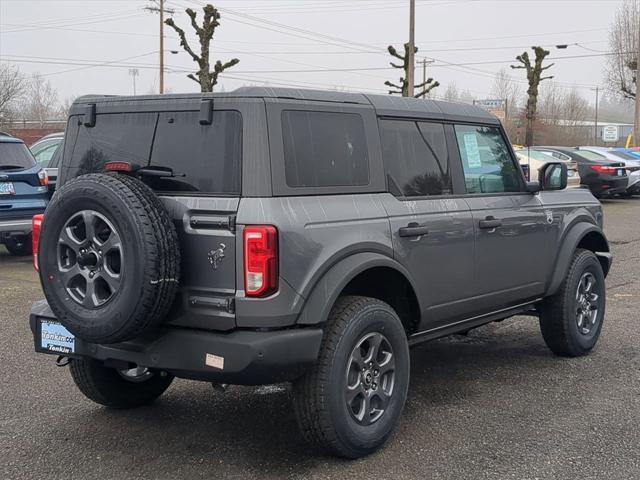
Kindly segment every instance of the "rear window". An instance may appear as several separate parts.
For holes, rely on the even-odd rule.
[[[213,111],[211,125],[200,125],[198,111],[184,112],[98,114],[94,128],[81,126],[69,166],[69,171],[66,178],[103,170],[105,163],[119,161],[146,166],[166,167],[172,169],[174,177],[146,177],[145,181],[155,190],[168,193],[188,192],[227,195],[238,195],[240,191],[242,120],[238,111]]]
[[[579,150],[579,155],[588,160],[595,161],[606,161],[607,159],[606,157],[597,153],[591,151],[585,150]]]
[[[242,133],[242,115],[236,111],[214,111],[210,125],[200,125],[199,120],[199,112],[168,112],[159,114],[157,131],[151,157],[151,165],[173,168],[175,177],[159,178],[149,185],[156,190],[167,192],[197,192],[224,195],[239,195],[241,183]]]
[[[369,185],[369,161],[363,119],[359,114],[344,113],[297,111],[282,111],[282,124],[286,183],[290,187],[319,187],[358,186]]]
[[[93,172],[102,171],[105,163],[116,161],[126,162],[146,166],[149,160],[154,131],[157,117],[157,113],[123,113],[119,114],[98,114],[94,128],[81,126],[69,165],[69,178]]]
[[[36,164],[34,159],[28,148],[22,143],[0,143],[0,170],[12,170],[27,169],[31,168]]]

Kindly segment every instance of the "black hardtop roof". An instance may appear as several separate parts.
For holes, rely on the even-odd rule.
[[[379,115],[439,119],[453,121],[461,121],[499,124],[499,120],[494,115],[479,107],[467,104],[427,99],[419,99],[387,95],[378,95],[374,94],[290,88],[254,87],[242,87],[230,92],[173,94],[135,96],[87,95],[78,98],[74,103],[82,105],[91,104],[126,104],[132,107],[149,102],[161,101],[174,105],[178,103],[202,99],[231,98],[262,98],[351,104],[372,105]]]

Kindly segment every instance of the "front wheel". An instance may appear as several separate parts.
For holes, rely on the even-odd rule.
[[[554,295],[544,300],[540,309],[540,326],[543,337],[548,347],[556,354],[562,356],[575,357],[587,354],[596,344],[599,338],[604,320],[606,299],[605,279],[601,265],[594,253],[583,249],[577,249],[574,255],[567,274],[558,292]]]
[[[159,397],[171,384],[173,377],[163,372],[154,372],[145,368],[135,368],[122,370],[106,367],[101,363],[94,360],[87,360],[73,359],[70,364],[70,371],[75,384],[86,397],[99,404],[116,409],[127,409],[149,404]]]
[[[385,303],[373,298],[353,296],[346,296],[339,299],[331,312],[325,331],[318,360],[314,368],[294,383],[294,407],[302,434],[309,443],[329,453],[346,458],[358,458],[373,452],[383,445],[396,427],[406,400],[409,381],[409,354],[406,333],[395,311]]]

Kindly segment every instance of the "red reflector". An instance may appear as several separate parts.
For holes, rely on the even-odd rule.
[[[246,226],[243,231],[244,259],[245,294],[250,297],[263,297],[275,293],[278,288],[278,237],[276,228],[272,226]]]
[[[601,185],[602,190],[603,189],[607,189],[610,188],[610,185],[606,184],[605,184]]]
[[[107,171],[118,171],[131,172],[132,170],[132,166],[130,163],[126,162],[109,162],[104,165],[104,170]]]
[[[41,231],[41,227],[44,215],[43,214],[39,214],[32,217],[32,244],[33,264],[36,271],[39,271],[38,258],[39,244],[39,240]]]
[[[592,164],[591,169],[600,173],[610,174],[614,174],[616,172],[616,168],[614,167],[599,165],[593,165]]]

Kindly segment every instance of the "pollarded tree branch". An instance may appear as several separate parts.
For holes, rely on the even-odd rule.
[[[195,54],[187,42],[186,37],[184,30],[176,25],[172,18],[170,18],[165,21],[165,24],[171,27],[175,30],[178,35],[180,39],[180,44],[187,53],[191,56],[194,61],[199,62],[200,58]]]
[[[177,26],[172,19],[168,19],[164,22],[173,28],[178,34],[181,41],[181,45],[198,65],[200,69],[194,74],[189,74],[187,77],[199,83],[202,92],[210,92],[217,83],[219,75],[227,69],[239,63],[239,59],[234,58],[223,64],[219,59],[213,66],[213,71],[211,70],[210,55],[210,45],[215,33],[215,29],[220,25],[220,12],[213,6],[208,4],[203,7],[203,17],[202,26],[197,23],[197,13],[188,7],[185,11],[190,19],[191,25],[199,39],[200,47],[200,55],[197,55],[188,44],[184,30]]]

